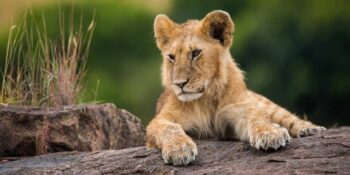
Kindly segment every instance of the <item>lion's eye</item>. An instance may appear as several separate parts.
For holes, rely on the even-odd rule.
[[[173,54],[169,54],[167,56],[169,57],[167,57],[171,62],[175,62],[175,56]]]
[[[201,53],[201,50],[200,49],[196,49],[192,51],[191,55],[192,59],[194,59],[198,57]]]

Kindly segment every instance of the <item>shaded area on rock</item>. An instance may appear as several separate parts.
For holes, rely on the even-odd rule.
[[[116,108],[113,104],[103,104],[99,105],[80,105],[45,108],[33,107],[0,106],[0,136],[1,140],[0,149],[0,156],[24,156],[40,154],[48,152],[73,151],[92,151],[108,149],[119,149],[144,145],[145,141],[145,132],[140,120],[126,110]]]

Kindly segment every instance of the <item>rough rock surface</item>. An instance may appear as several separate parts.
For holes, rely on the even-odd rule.
[[[102,104],[100,105],[86,105],[66,106],[50,108],[21,107],[9,106],[0,106],[0,156],[26,156],[46,153],[48,152],[71,151],[92,151],[108,149],[119,149],[144,145],[145,141],[145,133],[143,128],[139,119],[125,110],[116,108],[113,104]]]
[[[111,150],[92,152],[64,152],[45,155],[0,164],[0,174],[195,174],[193,175],[202,174],[270,174],[349,174],[350,170],[350,127],[341,127],[343,128],[331,129],[317,135],[303,138],[293,139],[288,146],[279,150],[270,152],[259,151],[252,148],[247,143],[234,141],[196,141],[199,149],[199,155],[196,161],[189,166],[185,167],[180,167],[165,165],[158,150],[148,150],[144,147],[131,148],[120,150]]]

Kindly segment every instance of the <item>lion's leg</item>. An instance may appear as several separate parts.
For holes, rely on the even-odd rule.
[[[163,158],[166,164],[181,165],[186,165],[193,161],[198,153],[197,152],[197,148],[195,144],[191,138],[187,136],[182,128],[179,124],[172,122],[166,119],[162,118],[162,116],[158,116],[153,119],[147,127],[146,131],[147,133],[147,146],[150,147],[156,146],[157,148],[161,149]]]
[[[243,141],[249,141],[252,146],[258,149],[262,149],[266,150],[271,149],[277,149],[286,145],[286,143],[290,140],[290,136],[286,128],[281,127],[277,124],[272,123],[268,118],[261,113],[257,112],[255,108],[249,108],[245,105],[235,104],[226,107],[226,109],[217,116],[216,124],[216,128],[234,128],[234,137],[235,137]],[[219,133],[227,133],[227,132],[219,130]],[[226,127],[228,125],[231,127]],[[230,137],[229,135],[225,137]]]
[[[276,107],[270,106],[275,109],[271,111],[273,111],[269,116],[272,122],[276,123],[288,129],[292,137],[298,137],[312,135],[318,132],[326,129],[326,128],[319,126],[315,125],[309,121],[303,120],[297,117],[296,115],[292,114],[288,111],[283,108],[276,105],[274,106]]]
[[[298,137],[311,135],[323,130],[327,129],[326,128],[319,126],[316,125],[308,121],[303,120],[299,118],[285,109],[277,105],[268,99],[258,94],[251,92],[251,97],[255,102],[255,106],[260,112],[265,113],[272,122],[280,125],[288,129],[289,132],[292,137]]]

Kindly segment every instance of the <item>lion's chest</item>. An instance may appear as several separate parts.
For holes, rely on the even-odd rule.
[[[230,105],[224,107],[219,110],[213,108],[207,107],[197,107],[190,109],[184,110],[182,113],[181,119],[179,123],[185,131],[187,133],[192,136],[199,138],[229,138],[234,137],[234,125],[231,123],[241,118],[244,114],[241,108],[237,108]]]
[[[200,138],[208,138],[216,136],[213,125],[214,120],[213,119],[215,114],[214,111],[208,108],[195,108],[193,109],[184,111],[180,121],[179,123],[185,131],[187,133],[192,136],[194,136]]]

